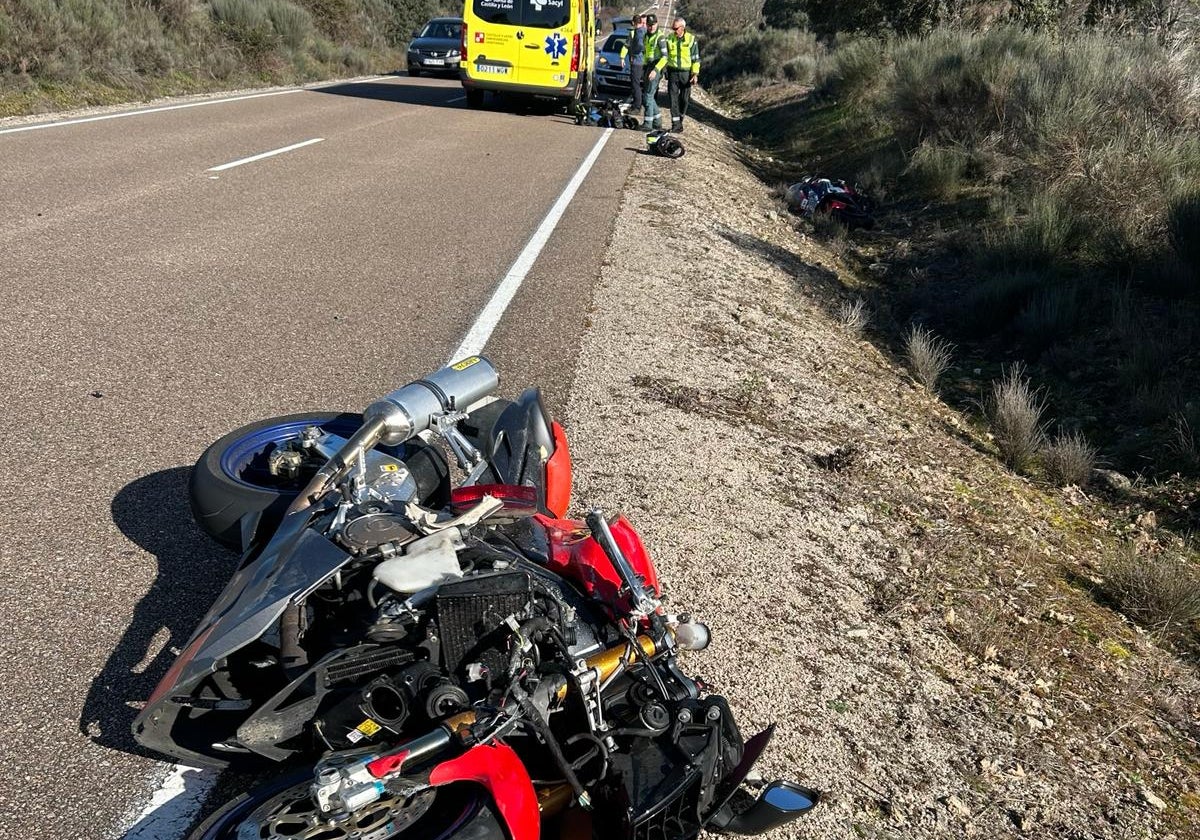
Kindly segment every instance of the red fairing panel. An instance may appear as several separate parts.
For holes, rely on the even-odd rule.
[[[556,449],[545,465],[545,508],[556,517],[564,517],[569,506],[572,481],[572,465],[565,433],[561,425],[552,421],[552,430]]]
[[[591,536],[585,524],[576,520],[554,519],[540,515],[534,518],[546,529],[550,549],[549,568],[578,583],[585,594],[606,604],[615,604],[622,600],[617,595],[623,584],[619,576],[601,547]],[[623,515],[609,526],[614,539],[634,570],[657,595],[662,595],[657,571],[637,533]],[[624,601],[626,607],[630,606],[627,597]]]
[[[538,840],[540,833],[540,814],[536,793],[525,767],[512,748],[502,745],[478,745],[456,758],[437,765],[430,774],[430,784],[435,787],[461,781],[469,781],[481,784],[488,790],[507,827],[512,840]]]

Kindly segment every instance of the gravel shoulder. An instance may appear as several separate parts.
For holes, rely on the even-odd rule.
[[[835,254],[802,232],[742,162],[749,152],[715,129],[691,123],[679,162],[640,155],[634,164],[599,283],[566,418],[573,445],[578,503],[627,512],[658,561],[672,601],[712,624],[714,644],[687,664],[729,696],[747,736],[777,719],[781,727],[762,768],[765,774],[789,775],[829,793],[825,805],[777,837],[924,837],[1185,838],[1200,832],[1195,671],[1189,664],[1097,602],[1088,585],[1110,530],[1099,505],[1082,493],[1047,489],[1006,472],[986,451],[987,441],[966,419],[928,395],[883,350],[840,326],[835,313],[854,282]]]

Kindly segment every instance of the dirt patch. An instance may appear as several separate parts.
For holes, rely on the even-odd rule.
[[[642,156],[635,162],[598,290],[568,413],[580,504],[622,509],[638,525],[667,582],[670,597],[713,625],[714,644],[687,664],[729,696],[747,736],[777,719],[781,728],[763,764],[763,773],[792,776],[829,793],[825,805],[778,837],[926,837],[1185,838],[1200,832],[1195,669],[1094,598],[1098,564],[1115,533],[1110,513],[1081,492],[1051,491],[1008,473],[983,451],[990,444],[967,420],[929,396],[876,347],[837,326],[837,307],[852,295],[839,258],[800,232],[742,161],[747,153],[719,131],[692,123],[683,138],[688,154],[678,162]]]

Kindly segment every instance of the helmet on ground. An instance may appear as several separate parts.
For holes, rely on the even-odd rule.
[[[673,135],[664,130],[650,131],[646,136],[646,142],[651,152],[660,156],[676,159],[682,157],[685,152],[683,144]]]

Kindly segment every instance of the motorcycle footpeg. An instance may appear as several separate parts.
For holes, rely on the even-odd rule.
[[[820,793],[786,780],[777,780],[767,785],[747,808],[737,808],[737,813],[728,805],[714,817],[707,828],[719,833],[749,836],[762,834],[786,824],[812,809],[820,801]],[[744,796],[750,800],[749,793]]]

